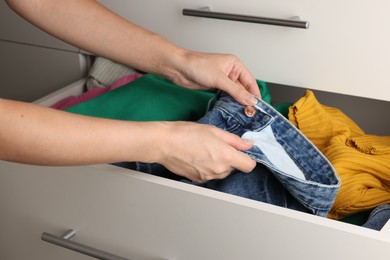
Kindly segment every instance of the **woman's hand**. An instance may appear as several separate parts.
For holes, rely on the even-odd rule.
[[[255,79],[248,70],[236,56],[224,54],[211,54],[187,51],[184,51],[182,58],[168,76],[175,84],[192,89],[219,89],[226,92],[240,103],[244,105],[253,105],[257,103],[257,101],[254,96],[260,97],[259,89]]]
[[[222,130],[214,126],[200,124],[189,122],[163,122],[164,126],[159,126],[158,130],[160,135],[158,143],[155,147],[159,152],[159,157],[157,161],[165,166],[166,168],[175,173],[196,182],[200,182],[215,179],[222,179],[229,175],[233,169],[237,169],[243,172],[251,172],[257,163],[241,151],[248,150],[254,146],[252,142],[242,139],[235,135]]]

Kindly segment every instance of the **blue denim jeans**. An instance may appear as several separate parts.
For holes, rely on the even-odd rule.
[[[233,171],[231,175],[221,180],[213,180],[201,183],[195,183],[188,180],[180,180],[182,181],[203,187],[247,198],[305,212],[325,217],[332,206],[340,185],[340,181],[332,165],[312,143],[282,115],[261,99],[256,106],[251,108],[253,115],[248,116],[244,107],[227,95],[222,93],[218,98],[213,108],[197,122],[213,125],[247,139],[253,140],[255,144],[251,150],[243,152],[259,163],[251,173],[243,173],[237,170]],[[146,165],[142,163],[133,163],[133,169],[160,176],[166,176],[170,174],[162,165]],[[116,164],[120,166],[127,167],[123,164]]]
[[[363,226],[364,227],[380,231],[390,219],[390,205],[388,204],[383,204],[374,209],[370,214],[367,221],[366,222]]]
[[[235,171],[225,179],[208,181],[196,185],[260,201],[325,217],[332,206],[340,185],[340,180],[331,164],[319,150],[296,128],[282,115],[265,102],[261,100],[252,108],[247,109],[225,94],[222,94],[218,99],[213,109],[200,119],[199,123],[214,125],[220,128],[235,134],[243,138],[253,140],[255,144],[251,150],[244,152],[258,163],[255,168],[250,174]]]

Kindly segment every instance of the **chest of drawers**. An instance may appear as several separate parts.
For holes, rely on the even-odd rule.
[[[31,166],[0,162],[0,204],[2,208],[0,244],[0,259],[91,259],[88,257],[42,241],[41,236],[44,231],[60,236],[69,229],[76,230],[75,241],[131,259],[330,259],[390,259],[390,234],[387,228],[379,232],[262,203],[108,165],[100,165],[77,167],[51,167]],[[163,35],[170,40],[184,47],[201,51],[234,53],[239,56],[257,78],[276,83],[368,98],[390,102],[390,93],[386,87],[390,57],[389,50],[390,36],[386,33],[390,27],[390,18],[387,14],[390,4],[385,1],[331,1],[313,2],[301,0],[291,1],[242,0],[234,1],[210,0],[206,2],[188,0],[152,1],[111,1],[101,0],[100,2],[121,15],[147,28]],[[309,23],[309,29],[303,29],[279,26],[187,16],[182,16],[183,9],[197,10],[205,6],[216,12],[296,20],[295,16]],[[49,105],[67,93],[81,92],[82,80],[39,101],[43,105]]]

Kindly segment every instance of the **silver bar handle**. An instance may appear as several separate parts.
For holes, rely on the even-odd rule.
[[[61,237],[44,232],[42,233],[41,238],[44,241],[63,247],[83,254],[93,257],[97,259],[108,260],[130,260],[127,258],[122,257],[109,253],[108,253],[98,249],[70,240],[71,238],[75,236],[76,232],[74,229],[69,230]]]
[[[186,9],[186,8],[182,10],[182,14],[186,16],[193,16],[198,17],[218,19],[234,21],[246,22],[263,24],[279,26],[290,27],[304,29],[309,29],[309,22],[295,19],[281,19],[265,17],[253,16],[236,14],[217,12],[211,11],[208,7],[197,10],[198,9]]]

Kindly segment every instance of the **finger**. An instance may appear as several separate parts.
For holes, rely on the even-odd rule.
[[[238,79],[238,80],[243,87],[250,93],[256,96],[261,98],[261,95],[258,84],[257,83],[253,76],[247,71],[241,73],[239,78]]]
[[[222,136],[223,140],[228,144],[237,150],[233,152],[236,154],[232,156],[231,167],[232,167],[246,173],[252,171],[256,165],[256,162],[247,155],[239,151],[243,151],[248,150],[252,148],[254,144],[251,140],[244,139],[238,136],[225,131],[223,131]]]
[[[231,166],[236,169],[242,172],[247,173],[251,172],[256,166],[256,162],[247,155],[242,152],[238,151],[236,156],[234,156],[234,160],[231,162]]]
[[[215,172],[212,174],[208,174],[202,177],[202,181],[206,181],[216,179],[223,179],[230,175],[234,169],[233,167],[225,165],[224,168],[225,168],[223,172],[219,171]]]
[[[243,151],[244,150],[248,150],[252,148],[254,144],[253,141],[246,139],[244,139],[236,135],[220,129],[216,129],[220,131],[220,133],[219,134],[223,141],[231,146],[237,150]]]
[[[257,99],[254,96],[254,95],[247,91],[247,89],[240,84],[242,83],[238,83],[234,82],[229,78],[225,76],[224,76],[220,86],[219,89],[223,90],[226,92],[238,102],[243,105],[254,105],[257,103]]]
[[[262,97],[257,83],[255,79],[249,71],[245,66],[241,65],[242,66],[237,66],[237,69],[233,69],[230,73],[228,77],[238,84],[243,87],[250,93],[258,97]]]

